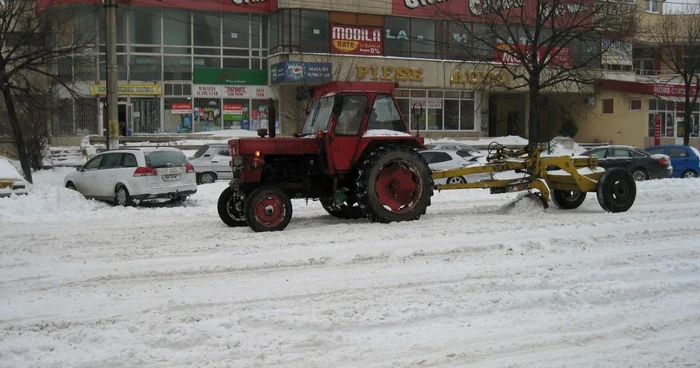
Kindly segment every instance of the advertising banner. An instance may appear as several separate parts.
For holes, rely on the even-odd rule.
[[[373,55],[382,56],[382,39],[383,33],[381,27],[348,26],[344,25],[331,25],[331,53],[336,54],[358,55],[371,56]]]
[[[332,81],[332,63],[304,62],[284,61],[271,66],[271,84],[288,83],[300,83],[317,84],[326,83]]]
[[[267,71],[263,70],[233,69],[235,68],[206,68],[194,67],[193,80],[194,84],[201,84],[236,85],[267,85]]]
[[[654,118],[654,124],[655,128],[654,135],[654,145],[656,146],[660,145],[661,133],[661,114],[657,113]]]
[[[656,96],[663,97],[685,97],[685,86],[678,84],[654,84],[650,86],[650,93]],[[694,94],[696,89],[694,85],[691,85],[691,96]]]
[[[185,103],[172,103],[171,106],[171,114],[191,114],[192,112],[192,104],[187,102],[183,102]]]

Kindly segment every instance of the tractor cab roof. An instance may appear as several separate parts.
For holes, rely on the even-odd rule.
[[[321,96],[329,96],[341,92],[358,92],[391,93],[398,87],[398,83],[394,82],[361,82],[337,81],[319,85],[313,88],[313,92],[312,94],[313,98],[317,98]]]

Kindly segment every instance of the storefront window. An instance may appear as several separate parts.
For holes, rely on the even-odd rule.
[[[460,130],[475,130],[474,115],[474,100],[461,100],[460,103]]]
[[[151,81],[155,80],[157,81],[161,80],[161,56],[134,55],[130,55],[130,79],[137,81]]]
[[[192,76],[192,65],[190,56],[164,56],[164,80],[191,80]]]
[[[304,10],[301,13],[301,33],[302,37],[301,44],[301,52],[324,53],[329,52],[329,46],[330,42],[329,35],[329,29],[328,12]]]
[[[160,113],[161,111],[159,98],[132,98],[131,101],[133,105],[132,119],[134,132],[139,133],[157,133],[161,132],[161,124]]]
[[[164,8],[163,11],[163,28],[166,30],[163,36],[165,45],[181,45],[188,46],[192,45],[191,38],[191,23],[190,19],[191,13],[187,10]]]
[[[250,47],[251,30],[256,25],[249,25],[249,14],[240,14],[231,13],[223,15],[223,47],[248,48]]]
[[[220,23],[221,19],[218,14],[215,14],[203,12],[193,12],[194,42],[194,46],[220,47],[221,43],[220,40],[221,32]],[[247,24],[247,20],[246,22],[246,29],[245,34],[248,35]]]
[[[164,130],[165,133],[185,133],[192,132],[192,103],[191,99],[183,97],[176,98],[164,98],[164,114],[163,118]]]
[[[449,100],[445,99],[444,102],[444,110],[445,114],[444,121],[444,130],[459,130],[460,114],[459,110],[460,108],[460,100]]]
[[[96,59],[93,54],[92,56],[77,56],[74,58],[75,78],[76,81],[94,81],[97,77],[97,70]]]
[[[116,26],[117,32],[116,33],[117,44],[127,44],[127,15],[128,11],[127,8],[119,7],[117,9],[117,22]],[[99,29],[98,27],[100,43],[103,46],[106,42],[106,20],[104,11],[99,11]]]
[[[194,57],[194,66],[197,67],[205,67],[220,68],[221,66],[221,62],[220,58],[206,57]]]
[[[224,129],[243,129],[250,130],[251,113],[250,108],[250,101],[247,99],[224,99],[223,104],[222,117]]]
[[[97,44],[97,8],[91,7],[85,7],[83,8],[78,8],[72,16],[73,33],[74,43],[79,44]]]
[[[433,20],[411,19],[411,56],[416,57],[431,58],[435,57],[435,23]]]
[[[130,43],[135,44],[161,45],[161,8],[155,8],[139,7],[130,10],[129,15],[129,21],[130,25],[129,29],[130,35]]]
[[[196,98],[194,105],[195,108],[194,113],[194,131],[196,132],[221,130],[221,100],[217,98],[215,99],[206,99]]]
[[[269,33],[268,37],[269,41],[269,46],[271,53],[275,53],[275,49],[277,48],[278,44],[278,13],[270,15],[268,27],[269,29]]]
[[[470,43],[470,37],[468,31],[465,27],[471,27],[471,24],[458,22],[450,22],[448,27],[445,27],[446,34],[444,38],[447,42],[448,52],[447,58],[457,60],[471,60],[469,50],[471,50]]]
[[[390,56],[410,56],[410,44],[409,40],[410,28],[410,18],[396,17],[386,17],[385,26],[385,41],[384,43],[385,55]]]
[[[117,55],[117,62],[118,80],[128,80],[127,65],[127,56],[122,54],[123,55]],[[102,53],[99,57],[100,80],[105,81],[106,79],[106,55]]]

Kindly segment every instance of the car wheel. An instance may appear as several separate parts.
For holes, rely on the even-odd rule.
[[[75,190],[73,191],[77,190],[75,186],[72,182],[68,182],[65,187],[70,190]]]
[[[462,184],[466,182],[466,181],[463,177],[459,176],[457,177],[451,177],[447,179],[447,184]]]
[[[115,201],[117,205],[127,207],[127,206],[131,206],[133,203],[132,199],[130,196],[129,192],[125,186],[121,185],[116,189],[115,196]]]
[[[216,180],[216,176],[214,173],[206,172],[208,173],[203,173],[199,175],[199,184],[210,184],[215,182]]]
[[[698,176],[698,175],[695,171],[691,170],[685,170],[681,175],[682,178],[697,178]]]
[[[637,181],[641,181],[648,180],[649,178],[649,176],[647,172],[643,168],[639,168],[635,170],[632,173],[633,178]]]

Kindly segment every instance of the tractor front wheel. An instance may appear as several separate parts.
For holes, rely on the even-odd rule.
[[[634,202],[636,197],[636,183],[632,175],[629,171],[622,168],[609,168],[602,176],[598,184],[597,193],[597,198],[600,205],[605,211],[614,213],[625,212],[630,209]]]
[[[356,185],[358,202],[366,215],[371,221],[385,223],[417,220],[423,215],[430,204],[433,193],[433,180],[427,163],[417,151],[410,147],[399,145],[389,145],[377,149],[368,155],[361,164]]]
[[[228,186],[221,194],[217,203],[217,209],[220,219],[227,225],[231,227],[241,227],[246,225],[246,221],[243,212],[243,199],[234,195],[234,191]]]
[[[554,204],[559,208],[565,210],[578,208],[585,200],[587,192],[574,191],[566,190],[553,190],[551,199]]]
[[[364,217],[364,214],[361,207],[358,204],[350,205],[346,203],[338,207],[332,206],[333,200],[332,198],[322,198],[320,201],[323,207],[330,215],[340,219],[358,219]]]
[[[292,204],[288,195],[283,191],[274,187],[261,187],[252,192],[245,200],[244,212],[245,218],[250,228],[257,232],[272,231],[280,231],[287,227],[292,217]]]

